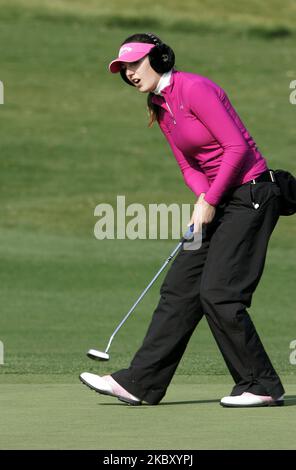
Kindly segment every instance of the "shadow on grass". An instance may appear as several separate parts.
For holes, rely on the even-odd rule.
[[[284,406],[295,406],[296,404],[296,395],[286,395],[285,398]]]
[[[97,405],[112,406],[116,406],[127,405],[131,407],[132,408],[141,408],[146,407],[157,406],[178,405],[202,404],[207,403],[218,403],[221,401],[217,399],[213,399],[215,400],[198,400],[184,401],[166,402],[162,402],[157,405],[152,405],[144,403],[141,405],[130,405],[126,403],[121,402],[115,403],[100,403]]]
[[[202,400],[188,401],[168,402],[160,403],[161,406],[170,405],[176,405],[183,404],[181,405],[188,404],[195,404],[214,403],[220,403],[220,402],[219,398],[218,400],[212,399],[214,400]],[[289,395],[285,396],[284,406],[295,406],[296,404],[296,395]]]
[[[118,399],[118,403],[111,402],[109,403],[98,403],[98,405],[109,406],[128,406],[132,408],[136,408],[143,409],[143,407],[159,406],[180,405],[202,404],[219,403],[220,403],[220,399],[213,399],[209,400],[198,400],[182,401],[162,402],[157,405],[141,404],[143,405],[130,405],[126,403],[120,402]],[[295,406],[296,404],[296,395],[288,395],[286,396],[285,397],[285,401],[284,406]]]
[[[214,403],[218,403],[221,401],[218,399],[213,399],[211,400],[196,400],[186,401],[168,402],[160,403],[161,406],[174,405],[194,404],[201,404]]]

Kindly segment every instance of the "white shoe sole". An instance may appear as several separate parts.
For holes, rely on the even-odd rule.
[[[94,386],[81,376],[83,375],[82,373],[79,377],[80,381],[89,388],[94,391],[103,395],[111,396],[116,398],[121,401],[133,406],[138,406],[142,404],[142,402],[131,399],[114,394],[113,393],[106,390],[100,389]]]
[[[275,400],[277,401],[268,402],[264,402],[252,404],[242,404],[226,403],[220,402],[220,404],[222,407],[237,408],[242,408],[259,407],[278,406],[284,406],[284,400]]]

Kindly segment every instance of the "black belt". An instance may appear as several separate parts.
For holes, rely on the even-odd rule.
[[[230,197],[234,191],[243,186],[250,184],[256,184],[262,182],[269,182],[276,183],[275,175],[273,170],[266,170],[264,173],[260,174],[257,178],[253,179],[241,184],[242,185],[232,187],[226,194],[225,196],[226,200]],[[225,201],[223,199],[219,205],[223,205]]]
[[[256,178],[249,181],[246,183],[256,184],[260,182],[273,182],[275,183],[276,181],[273,170],[267,170]]]

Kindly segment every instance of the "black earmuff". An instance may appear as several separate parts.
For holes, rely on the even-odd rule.
[[[162,42],[151,33],[145,33],[147,37],[151,40],[151,44],[155,44],[155,47],[151,49],[148,55],[151,67],[158,73],[162,74],[167,72],[173,68],[175,63],[175,55],[173,50],[169,46]],[[123,80],[128,84],[132,86],[136,86],[131,82],[130,82],[126,76],[125,70],[121,69],[120,74]]]
[[[151,67],[158,73],[165,73],[172,69],[175,63],[175,55],[173,51],[169,46],[162,42],[151,33],[145,33],[152,41],[155,46],[148,54],[150,62]]]

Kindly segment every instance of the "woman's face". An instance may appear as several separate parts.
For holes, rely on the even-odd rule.
[[[145,93],[152,91],[155,89],[161,77],[161,74],[159,74],[151,67],[148,55],[136,62],[129,63],[127,62],[122,62],[122,68],[125,72],[127,77],[137,88],[140,92]]]

